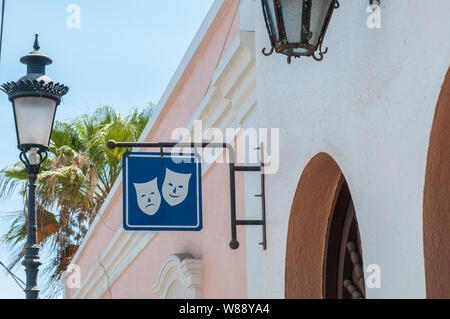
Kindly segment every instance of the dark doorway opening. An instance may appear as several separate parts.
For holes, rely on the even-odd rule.
[[[363,265],[361,243],[358,225],[354,207],[350,192],[347,184],[344,180],[340,189],[329,226],[324,271],[324,294],[325,298],[336,299],[365,299],[365,289]]]

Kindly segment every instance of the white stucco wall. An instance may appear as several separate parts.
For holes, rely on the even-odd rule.
[[[256,1],[255,15],[256,37],[256,70],[258,107],[246,120],[245,127],[280,128],[280,168],[278,174],[267,176],[268,250],[264,253],[256,243],[260,241],[260,231],[247,234],[248,263],[259,276],[249,276],[249,297],[283,298],[287,231],[291,205],[302,171],[313,156],[320,152],[328,152],[338,163],[348,182],[355,206],[361,234],[365,266],[378,263],[382,271],[382,289],[368,289],[367,298],[422,298],[426,297],[424,268],[422,222],[423,191],[429,135],[439,91],[450,61],[450,19],[450,0],[383,0],[381,16],[382,29],[369,29],[366,25],[368,0],[341,0],[341,7],[335,11],[324,44],[330,50],[321,63],[309,58],[294,60],[289,66],[284,56],[275,54],[266,58],[260,53],[263,48],[270,46],[261,11],[260,1]]]
[[[269,57],[262,56],[261,50],[269,45],[259,0],[241,0],[240,19],[240,31],[224,54],[215,72],[208,92],[187,127],[191,131],[195,120],[202,119],[204,127],[217,126],[221,128],[280,128],[280,166],[277,174],[266,176],[267,239],[268,249],[264,252],[261,245],[261,227],[245,227],[247,286],[248,298],[285,298],[285,268],[286,242],[291,206],[300,177],[308,162],[319,152],[328,152],[339,165],[349,185],[355,207],[361,234],[365,266],[372,264],[380,264],[382,273],[381,289],[368,289],[367,298],[422,298],[426,297],[423,249],[422,218],[423,193],[429,135],[439,91],[450,62],[450,19],[450,0],[382,0],[382,29],[369,29],[366,25],[368,0],[341,0],[341,7],[335,11],[324,44],[330,50],[321,63],[309,58],[295,60],[288,66],[285,56],[275,54]],[[104,264],[117,265],[112,269],[117,278],[152,238],[152,234],[131,235],[120,232],[107,248],[103,260]],[[258,174],[245,173],[245,211],[247,219],[259,219],[261,210],[260,200],[254,197],[260,187]],[[95,268],[97,281],[90,279],[90,283],[104,282],[103,269]],[[191,49],[186,55],[190,57],[181,64],[177,74],[181,76],[190,58]],[[195,44],[205,35],[201,29]],[[117,262],[116,254],[123,256],[125,261]],[[177,81],[168,87],[169,95]],[[134,247],[131,254],[125,247]],[[132,239],[133,246],[124,245]]]

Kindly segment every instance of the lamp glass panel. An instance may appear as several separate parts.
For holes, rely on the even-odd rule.
[[[327,13],[333,0],[312,0],[312,9],[311,16],[310,29],[312,32],[312,36],[309,42],[312,46],[316,46],[318,43],[319,37],[322,31],[325,21]]]
[[[16,121],[16,128],[18,132],[19,142],[18,140],[19,145],[30,144],[34,144],[48,146],[53,123],[54,115],[56,108],[56,102],[51,99],[39,97],[21,97],[14,100],[14,105]]]
[[[285,26],[286,35],[288,43],[299,43],[301,40],[301,28],[303,5],[303,0],[282,0],[280,1],[282,8],[282,13]]]
[[[269,23],[273,33],[274,39],[276,42],[280,41],[278,28],[277,25],[277,20],[275,12],[274,1],[272,0],[263,0],[266,2],[266,6],[269,17]]]

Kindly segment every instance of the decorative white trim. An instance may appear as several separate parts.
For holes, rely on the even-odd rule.
[[[147,124],[139,140],[140,142],[145,141],[150,134],[152,129],[155,127],[155,123],[159,120],[163,110],[166,106],[171,98],[177,90],[191,70],[198,58],[194,55],[201,50],[203,46],[207,44],[211,36],[209,33],[221,19],[225,13],[228,6],[232,5],[233,1],[227,0],[215,0],[212,6],[190,45],[181,62],[174,74],[162,96],[151,119]]]
[[[188,299],[201,299],[202,269],[202,261],[198,259],[194,259],[190,254],[173,254],[165,261],[153,286],[155,294],[161,299],[170,299],[174,297],[180,298],[180,297]],[[183,296],[179,296],[180,288],[183,292]],[[174,296],[174,290],[178,290],[178,294]]]
[[[193,128],[194,119],[201,119],[209,125],[217,124],[219,128],[234,127],[238,128],[245,119],[256,107],[256,85],[254,32],[248,31],[241,31],[233,41],[231,46],[225,53],[212,77],[213,81],[211,87],[192,118],[187,128]],[[96,264],[92,268],[81,284],[81,288],[71,298],[99,298],[104,295],[122,273],[150,242],[158,232],[142,232],[126,231],[120,227]],[[230,2],[223,0],[216,0],[195,38],[167,89],[156,110],[139,140],[145,141],[159,118],[163,109],[176,88],[182,80],[182,76],[188,72],[186,68],[193,64],[192,58],[206,40],[208,32],[223,14]],[[100,219],[108,208],[114,195],[123,181],[121,173],[90,228],[84,240],[73,259],[72,264],[76,263],[83,251],[93,232],[97,229]],[[202,165],[203,175],[210,169],[211,165]],[[105,277],[105,271],[108,275],[109,281]],[[227,70],[232,67],[232,71]]]
[[[100,257],[97,263],[83,281],[79,290],[74,294],[72,298],[77,299],[86,299],[88,298],[97,299],[101,297],[129,265],[139,254],[142,250],[152,239],[156,233],[154,232],[135,232],[127,231],[122,228],[120,228],[104,252]],[[107,273],[109,280],[105,278]]]
[[[167,103],[176,90],[177,86],[183,82],[183,78],[195,63],[194,58],[196,54],[208,40],[208,33],[214,29],[215,24],[223,16],[225,9],[230,4],[228,0],[215,0],[190,45],[181,62],[170,81],[157,106],[155,111],[143,131],[139,139],[139,143],[145,141],[150,134],[152,129],[160,118],[160,116]],[[114,195],[122,182],[122,173],[120,173],[97,215],[94,220],[77,252],[71,262],[75,264],[79,256],[86,244],[97,227],[97,224],[108,207]]]
[[[226,143],[231,143],[236,135],[240,133],[240,129],[246,119],[257,106],[256,91],[255,52],[255,37],[254,32],[246,31],[240,31],[221,60],[213,74],[212,79],[211,86],[197,110],[193,115],[189,123],[186,127],[187,129],[184,141],[189,142],[188,137],[194,138],[195,121],[202,120],[203,132],[205,133],[207,129],[213,127],[218,128],[223,132],[228,128],[235,128],[234,136],[227,136]],[[212,165],[204,162],[202,165],[202,173],[205,174]],[[215,152],[216,158],[220,157],[222,152]]]

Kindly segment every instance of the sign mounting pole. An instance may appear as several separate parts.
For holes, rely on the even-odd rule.
[[[117,142],[113,140],[107,141],[107,147],[110,149],[121,148],[158,148],[163,155],[163,148],[175,148],[173,147],[198,149],[199,148],[218,148],[228,150],[230,159],[229,164],[230,182],[231,234],[231,240],[229,244],[230,248],[234,250],[239,248],[239,243],[237,239],[237,226],[247,226],[254,225],[262,227],[262,242],[260,243],[265,251],[267,249],[266,222],[265,191],[264,162],[257,166],[237,166],[234,162],[234,149],[232,145],[227,143],[210,143],[206,142],[200,143],[188,143],[166,142],[159,142],[155,143],[149,142]],[[260,172],[261,176],[261,193],[256,196],[261,198],[262,204],[262,216],[261,220],[237,220],[236,213],[236,193],[235,176],[236,172]],[[263,155],[263,147],[262,143],[259,149]]]

